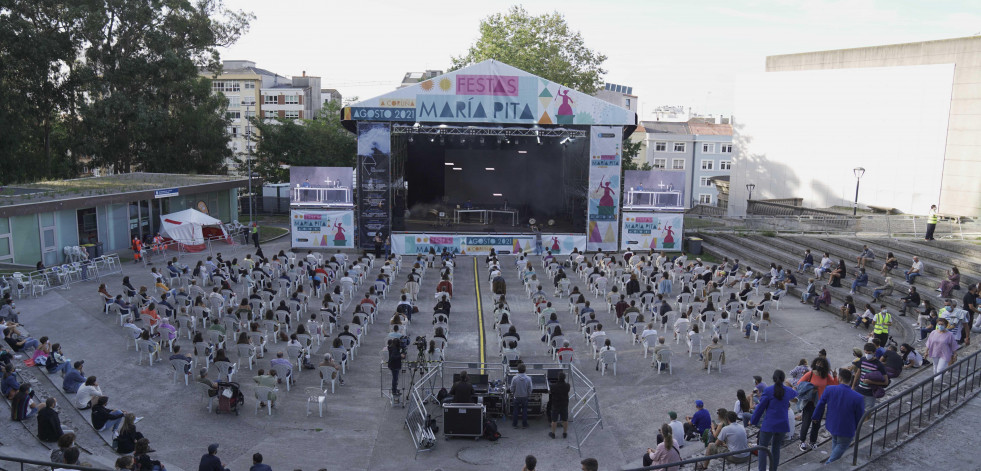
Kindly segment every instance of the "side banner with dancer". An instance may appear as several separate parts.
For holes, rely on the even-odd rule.
[[[590,158],[588,201],[587,249],[591,251],[618,251],[618,236],[621,188],[620,173],[622,149],[622,128],[617,126],[591,126],[590,131]]]

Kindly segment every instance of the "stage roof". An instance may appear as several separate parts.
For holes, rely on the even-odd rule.
[[[342,117],[348,127],[353,129],[355,121],[378,121],[475,125],[501,124],[538,126],[609,125],[636,128],[638,118],[634,112],[494,60],[487,60],[386,94],[350,105],[342,110]]]

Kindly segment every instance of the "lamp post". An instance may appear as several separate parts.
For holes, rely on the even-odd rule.
[[[752,200],[752,195],[754,188],[755,190],[756,185],[752,183],[748,183],[750,184],[746,184],[746,189],[748,190],[749,194],[749,200]]]
[[[245,105],[246,109],[246,129],[245,133],[246,137],[247,157],[248,184],[249,198],[249,223],[250,229],[254,222],[254,202],[252,182],[252,157],[251,134],[251,122],[249,119],[249,115],[252,105]]]
[[[856,178],[856,184],[855,197],[853,209],[853,216],[857,216],[857,211],[860,181],[866,170],[862,167],[857,167],[852,170]]]

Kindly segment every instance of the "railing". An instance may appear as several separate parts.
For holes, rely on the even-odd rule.
[[[721,469],[725,470],[727,465],[734,469],[745,464],[746,469],[752,469],[753,457],[756,456],[753,452],[766,454],[768,462],[772,462],[772,457],[769,447],[756,446],[746,449],[706,456],[700,456],[677,462],[630,469],[622,471],[648,471],[672,468],[692,464],[704,462],[715,459],[721,459],[723,464]],[[751,452],[750,459],[743,463],[732,463],[725,460],[725,457],[746,453]]]
[[[29,465],[45,467],[53,470],[58,468],[85,471],[113,471],[106,468],[100,468],[60,463],[56,463],[9,456],[0,455],[0,462],[8,462],[19,463],[21,471],[23,471],[25,464]],[[3,468],[8,470],[11,468],[5,467]]]
[[[870,411],[866,412],[863,418],[863,426],[858,429],[853,447],[853,465],[857,465],[861,449],[867,447],[868,451],[867,457],[871,458],[877,449],[883,454],[889,451],[907,437],[914,437],[925,431],[924,425],[950,414],[981,391],[981,351],[978,351],[950,366],[946,369],[925,379],[897,395],[879,404]],[[863,432],[867,425],[868,431]]]
[[[841,214],[831,211],[809,208],[801,206],[795,198],[790,200],[781,200],[777,201],[773,200],[747,200],[747,213],[750,214],[764,216],[835,216]],[[786,201],[792,204],[783,203]]]
[[[688,212],[685,219],[685,228],[689,230],[729,233],[772,233],[854,235],[860,233],[867,236],[892,237],[923,237],[926,227],[926,217],[906,215],[865,215],[861,216],[841,215],[761,216],[731,217],[720,217]],[[966,238],[981,236],[981,218],[943,218],[938,223],[935,234],[938,239],[951,239],[962,240]]]

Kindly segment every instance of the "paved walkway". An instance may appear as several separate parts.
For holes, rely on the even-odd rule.
[[[247,371],[237,376],[247,400],[240,416],[209,414],[196,388],[174,383],[170,362],[138,367],[130,342],[116,320],[102,314],[96,283],[84,283],[34,299],[18,300],[23,322],[34,336],[46,335],[63,345],[68,357],[86,360],[85,373],[97,376],[104,392],[111,397],[110,404],[147,417],[138,426],[157,451],[152,455],[172,470],[195,469],[208,443],[221,443],[219,455],[232,470],[247,470],[254,452],[261,452],[274,469],[444,469],[449,470],[520,469],[525,454],[538,455],[541,470],[578,469],[579,454],[567,446],[573,440],[548,439],[545,420],[535,420],[528,430],[513,430],[506,421],[498,420],[503,438],[497,442],[439,439],[436,449],[413,460],[414,449],[403,424],[406,410],[392,407],[379,393],[390,378],[380,367],[387,321],[398,299],[394,293],[380,304],[378,322],[372,326],[337,393],[329,397],[325,417],[306,416],[304,387],[320,385],[316,372],[300,371],[298,384],[290,393],[280,392],[281,401],[271,417],[255,414],[252,382]],[[768,379],[775,368],[791,370],[800,358],[812,359],[822,347],[828,350],[832,365],[841,367],[851,360],[851,349],[861,344],[854,329],[824,312],[817,312],[788,298],[773,316],[767,342],[746,340],[733,327],[723,373],[706,374],[696,356],[689,360],[683,344],[670,343],[677,360],[673,375],[657,375],[643,356],[641,344],[632,345],[626,332],[615,327],[614,317],[598,299],[589,296],[619,355],[618,374],[601,376],[585,353],[587,346],[575,329],[568,334],[577,353],[577,364],[597,386],[604,426],[588,439],[581,455],[597,457],[603,470],[639,465],[641,452],[654,444],[654,434],[671,409],[684,416],[694,412],[693,400],[702,399],[710,411],[734,406],[736,389],[752,390],[754,373]],[[492,331],[493,314],[484,258],[459,257],[455,278],[448,360],[476,361],[480,354],[474,281],[481,285],[487,361],[497,361],[496,333]],[[509,289],[508,300],[515,314],[512,319],[522,337],[520,349],[527,362],[544,361],[548,358],[528,299],[518,281],[511,256],[503,259]],[[425,275],[420,292],[420,313],[410,328],[410,336],[433,335],[428,319],[438,274],[434,269]],[[48,453],[31,440],[17,438],[20,426],[4,420],[3,443],[40,457]],[[123,266],[135,285],[152,286],[148,268],[132,263]],[[115,456],[107,447],[84,444],[97,455],[84,457],[91,462],[111,463]],[[554,300],[563,326],[575,326],[565,300]],[[288,248],[288,238],[264,245],[266,256]],[[243,257],[248,248],[236,246],[221,250],[226,258]],[[413,258],[403,257],[403,271],[392,285],[401,287]],[[106,279],[111,293],[119,292],[121,275]],[[270,345],[270,353],[257,367],[266,367],[278,345]],[[700,446],[691,442],[684,454],[700,453]],[[543,274],[537,257],[532,257],[535,268]],[[184,261],[192,266],[198,257],[190,256]],[[341,322],[350,321],[350,305]],[[68,402],[59,396],[64,409]],[[585,286],[576,278],[574,285]]]

